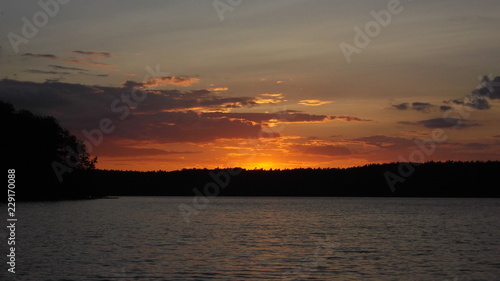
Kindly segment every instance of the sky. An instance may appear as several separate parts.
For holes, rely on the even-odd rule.
[[[462,0],[420,1],[402,0],[348,1],[298,0],[116,1],[43,0],[39,1],[1,1],[0,9],[0,100],[11,102],[16,108],[56,117],[64,127],[83,141],[92,155],[98,157],[97,168],[127,170],[176,170],[186,168],[244,167],[249,168],[347,167],[399,161],[500,160],[500,35],[500,4],[497,0],[473,1]]]

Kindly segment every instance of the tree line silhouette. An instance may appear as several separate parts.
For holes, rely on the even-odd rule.
[[[50,200],[68,198],[80,198],[88,196],[91,187],[83,186],[84,172],[95,169],[96,158],[91,158],[82,142],[62,127],[54,117],[37,115],[25,110],[15,110],[12,104],[0,101],[0,129],[3,133],[0,139],[0,154],[2,158],[2,167],[4,171],[8,169],[16,169],[16,193],[17,199]],[[73,174],[63,182],[59,181],[54,170],[54,164],[71,163]]]
[[[54,117],[36,115],[24,110],[16,111],[11,104],[0,101],[0,129],[4,132],[0,146],[4,171],[8,169],[16,169],[16,192],[17,200],[50,200],[96,198],[108,196],[336,196],[399,197],[500,197],[500,192],[497,186],[496,172],[500,170],[500,161],[474,162],[449,161],[445,162],[409,163],[414,169],[413,173],[391,189],[384,175],[388,172],[398,175],[402,163],[374,164],[350,168],[314,168],[264,170],[260,169],[249,170],[239,169],[185,169],[177,171],[152,171],[148,172],[107,170],[95,169],[96,158],[91,158],[80,141],[60,126]],[[79,158],[71,173],[66,173],[62,182],[58,180],[54,171],[54,163],[66,163],[70,157]]]
[[[403,182],[397,183],[393,193],[384,176],[385,172],[390,171],[397,174],[400,163],[372,164],[360,167],[346,168],[320,168],[316,169],[308,168],[284,170],[243,170],[237,175],[226,177],[221,177],[218,182],[212,175],[223,173],[228,174],[226,169],[187,169],[172,172],[160,171],[143,172],[131,171],[97,170],[91,171],[99,186],[99,190],[115,196],[200,196],[271,196],[303,196],[307,197],[320,196],[386,197],[500,197],[500,192],[496,185],[495,174],[500,168],[500,161],[474,162],[447,161],[441,162],[413,163],[415,169],[414,173]]]

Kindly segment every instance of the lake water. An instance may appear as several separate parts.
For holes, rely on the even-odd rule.
[[[196,214],[190,215],[188,224],[178,206],[193,206],[193,197],[123,197],[118,199],[31,203],[17,203],[16,247],[16,274],[7,273],[6,260],[7,242],[2,242],[3,265],[0,280],[441,280],[500,280],[500,199],[356,198],[213,198]]]

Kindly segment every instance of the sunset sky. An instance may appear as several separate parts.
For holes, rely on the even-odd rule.
[[[469,160],[500,160],[500,76],[500,4],[498,0],[480,1],[456,0],[427,1],[395,0],[358,1],[296,0],[121,1],[41,0],[48,5],[44,8],[36,1],[3,1],[0,5],[0,100],[11,102],[16,108],[56,117],[65,128],[86,142],[91,154],[98,157],[98,168],[129,170],[175,170],[185,168],[243,167],[251,168],[346,167],[375,163],[406,161],[419,149],[415,142],[431,139],[432,130],[442,129],[447,140],[439,144],[420,161]],[[347,57],[341,46],[350,46],[352,52]]]

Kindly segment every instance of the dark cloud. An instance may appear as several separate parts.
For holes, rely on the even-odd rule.
[[[439,109],[442,111],[447,111],[452,109],[452,107],[451,106],[443,105],[444,106],[440,106]]]
[[[117,125],[111,137],[139,140],[148,140],[162,143],[185,142],[206,142],[226,138],[264,137],[260,132],[269,122],[326,122],[332,120],[360,121],[360,118],[349,116],[330,117],[326,115],[316,115],[292,110],[288,110],[271,113],[229,113],[227,109],[258,106],[255,97],[225,97],[204,89],[188,91],[170,90],[153,90],[134,88],[138,83],[127,81],[123,87],[113,87],[91,86],[57,82],[45,83],[23,82],[3,79],[0,83],[0,99],[13,103],[16,107],[31,110],[35,112],[55,116],[65,126],[81,136],[82,130],[90,131],[99,128],[100,119],[109,118]],[[146,99],[135,103],[131,98],[133,91],[139,96],[145,95]],[[280,134],[265,134],[266,137],[276,137]]]
[[[464,128],[473,126],[477,126],[480,125],[476,123],[472,123],[470,120],[466,120],[458,118],[435,118],[433,119],[423,120],[415,122],[405,121],[398,122],[398,123],[406,125],[422,125],[428,128]]]
[[[445,102],[447,103],[451,103],[457,105],[466,106],[481,110],[491,109],[491,106],[488,99],[486,98],[471,94],[463,98],[459,99],[455,99],[447,101]]]
[[[500,99],[500,75],[492,79],[488,76],[483,76],[480,80],[482,86],[473,91],[468,95],[462,98],[453,99],[445,101],[443,103],[465,106],[481,110],[487,110],[491,108],[490,100]],[[414,110],[425,113],[430,112],[437,108],[442,111],[446,111],[452,109],[452,107],[448,105],[439,106],[424,102],[415,102],[411,103],[402,103],[391,106],[394,108],[400,110]],[[430,126],[431,126],[438,121],[429,121]],[[443,127],[449,127],[448,125]]]
[[[51,80],[45,83],[25,82],[4,79],[0,81],[0,100],[11,102],[16,108],[29,110],[41,114],[45,114],[54,116],[60,120],[66,127],[79,129],[82,126],[91,126],[90,121],[96,118],[101,118],[106,111],[105,109],[112,102],[113,98],[108,96],[95,94],[102,90],[82,85],[57,82]],[[91,117],[94,113],[96,117]],[[117,98],[120,95],[116,94]]]
[[[126,88],[143,87],[143,83],[133,81],[129,80],[125,81],[122,85],[124,85],[122,86]]]
[[[430,112],[436,106],[429,103],[421,102],[413,102],[412,105],[412,109],[417,111],[424,112]]]
[[[393,105],[391,106],[399,110],[405,110],[409,109],[409,103],[400,103],[402,104]]]
[[[36,113],[51,115],[57,118],[63,125],[82,138],[84,129],[88,132],[96,132],[102,119],[107,117],[113,122],[114,130],[104,137],[110,141],[117,139],[141,140],[162,143],[191,142],[191,143],[208,142],[218,139],[240,139],[262,137],[279,137],[277,133],[265,134],[260,133],[269,123],[278,122],[325,122],[333,120],[354,121],[364,121],[364,119],[350,116],[333,116],[309,114],[301,111],[288,110],[271,113],[230,113],[228,109],[258,106],[257,97],[223,96],[204,89],[187,91],[171,90],[150,90],[146,88],[136,88],[141,84],[129,81],[121,87],[92,86],[51,81],[44,83],[0,80],[0,99],[12,103],[16,108],[30,110]],[[347,153],[333,147],[324,147],[332,153]],[[133,95],[145,98],[140,100],[133,100]]]
[[[395,108],[395,109],[402,110],[413,110],[426,113],[431,111],[436,108],[436,105],[430,104],[431,103],[419,102],[414,102],[412,103],[404,103],[393,105],[391,106]]]
[[[124,126],[119,126],[114,134],[119,137],[137,140],[152,141],[163,143],[190,142],[195,143],[213,141],[217,139],[252,138],[258,137],[262,127],[259,125],[243,120],[231,120],[226,118],[214,119],[206,118],[193,111],[186,112],[163,112],[148,114],[138,114],[127,120]],[[267,137],[278,137],[280,134],[274,134],[270,136],[266,134]]]
[[[463,105],[465,103],[464,100],[465,99],[452,99],[454,100],[446,101],[447,103],[451,103],[459,105]]]
[[[475,90],[470,94],[473,96],[486,98],[493,99],[500,99],[500,76],[498,76],[492,79],[488,76],[483,76],[481,80],[480,80],[482,87],[479,88]]]
[[[463,98],[450,100],[445,102],[471,107],[480,110],[487,110],[491,108],[490,100],[500,99],[500,75],[492,79],[488,76],[483,76],[480,80],[481,86],[473,91],[468,95]]]
[[[486,110],[491,108],[491,106],[489,102],[486,98],[472,95],[468,97],[469,101],[464,105],[480,110]]]
[[[179,142],[206,142],[221,138],[246,138],[259,136],[262,126],[248,120],[235,118],[213,118],[214,116],[205,115],[200,111],[207,110],[211,111],[239,107],[256,105],[254,98],[246,97],[222,97],[206,90],[200,90],[183,92],[175,90],[159,90],[151,91],[145,90],[137,95],[147,94],[145,99],[137,103],[132,100],[132,89],[123,87],[105,87],[55,82],[45,83],[25,82],[10,80],[0,80],[0,100],[11,102],[17,109],[26,109],[41,114],[51,115],[60,120],[62,125],[81,137],[83,130],[91,131],[99,128],[99,122],[104,118],[111,119],[116,128],[108,138],[112,137],[155,141],[164,143]],[[288,112],[276,113],[288,118],[297,113]],[[302,113],[296,118],[306,119],[307,114]],[[271,136],[266,137],[276,137],[277,133]]]

